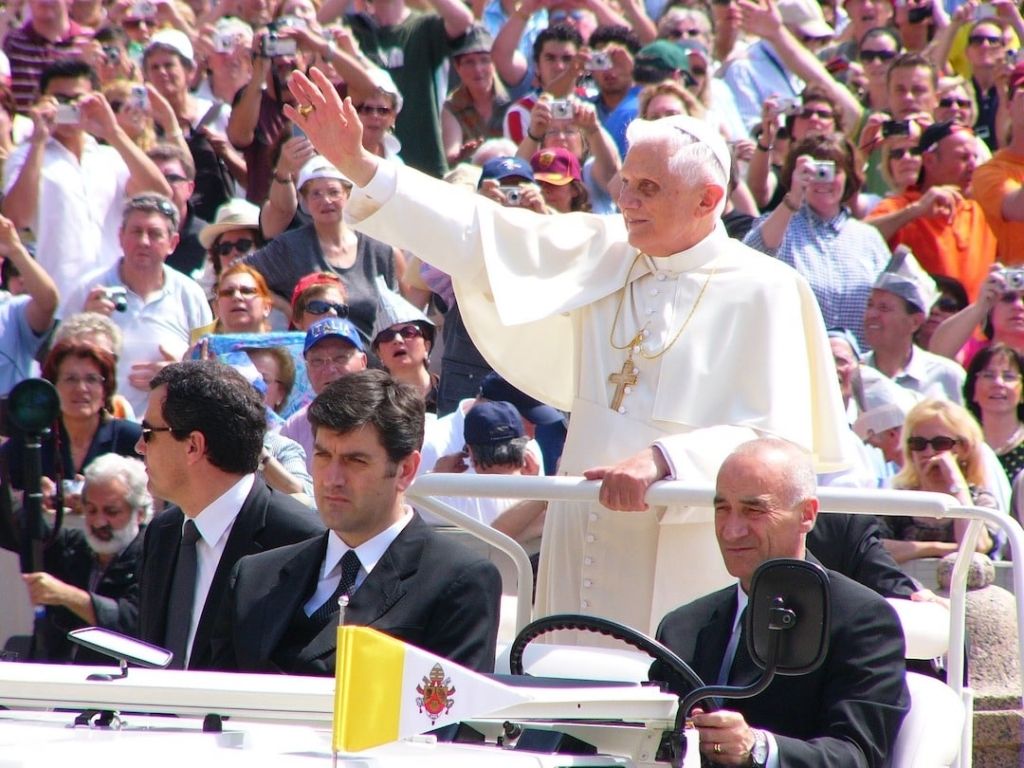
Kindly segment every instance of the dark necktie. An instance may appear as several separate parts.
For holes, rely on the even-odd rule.
[[[730,684],[732,676],[731,672],[735,669],[735,662],[739,655],[741,646],[745,640],[743,629],[746,608],[744,609],[735,625],[724,653],[716,683],[720,685]]]
[[[324,625],[339,611],[338,598],[343,595],[350,596],[354,590],[356,580],[361,564],[354,550],[349,549],[343,556],[341,560],[341,578],[335,592],[320,606],[314,612],[310,617],[311,621]]]
[[[165,638],[165,646],[174,653],[174,657],[169,667],[173,669],[185,669],[187,645],[192,618],[197,568],[196,542],[200,537],[199,531],[194,521],[190,519],[185,523],[172,582],[167,617],[167,626]]]

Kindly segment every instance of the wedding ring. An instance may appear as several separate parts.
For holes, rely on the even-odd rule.
[[[315,108],[311,105],[302,105],[298,107],[299,114],[303,117],[307,117],[313,112]]]
[[[722,748],[720,743],[715,743],[713,747],[713,752],[717,755],[723,754],[722,753]]]

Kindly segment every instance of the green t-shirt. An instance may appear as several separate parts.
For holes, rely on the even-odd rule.
[[[440,179],[448,170],[442,142],[439,110],[446,94],[446,77],[442,67],[449,55],[450,47],[443,19],[439,15],[412,11],[405,20],[394,26],[382,27],[368,14],[348,15],[347,20],[364,54],[377,65],[388,71],[403,97],[404,105],[396,121],[395,134],[402,144],[401,157],[405,163]]]

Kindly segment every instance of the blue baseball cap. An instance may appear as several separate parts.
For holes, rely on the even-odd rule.
[[[503,442],[525,436],[519,412],[511,403],[487,401],[475,404],[466,415],[464,422],[464,439],[467,445],[489,445]]]
[[[492,371],[481,380],[480,397],[490,401],[498,401],[512,404],[523,418],[535,424],[548,424],[564,422],[565,418],[561,412],[551,406],[547,405],[515,388],[498,374]]]
[[[345,340],[361,352],[364,350],[358,331],[350,321],[344,318],[331,317],[318,321],[310,326],[306,334],[303,353],[305,356],[317,344],[326,338],[339,338]]]
[[[500,181],[513,177],[525,179],[530,182],[534,182],[534,174],[531,166],[527,160],[517,157],[496,157],[483,164],[478,189],[484,180],[493,179]]]

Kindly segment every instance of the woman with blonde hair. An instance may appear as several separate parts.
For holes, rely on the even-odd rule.
[[[960,505],[997,508],[996,500],[987,488],[988,484],[982,451],[983,435],[980,426],[966,409],[950,401],[933,399],[920,402],[908,413],[903,429],[903,468],[893,480],[893,486],[898,489],[927,491],[948,494]],[[907,517],[885,517],[881,519],[884,544],[898,563],[924,557],[940,557],[958,550],[968,525],[966,520]],[[977,552],[990,553],[995,545],[990,531],[983,530],[977,544]]]
[[[702,118],[705,113],[705,108],[696,98],[680,84],[674,81],[665,81],[644,87],[638,97],[638,113],[641,118],[648,120],[658,119],[663,117],[681,114]]]

